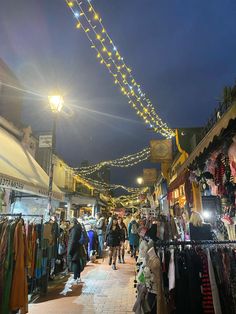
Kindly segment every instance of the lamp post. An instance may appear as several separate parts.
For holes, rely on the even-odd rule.
[[[137,179],[137,183],[140,185],[144,184],[143,183],[143,178],[142,177],[138,177]]]
[[[52,212],[52,199],[53,181],[54,164],[53,157],[54,153],[55,155],[56,141],[56,126],[58,114],[61,110],[63,106],[63,100],[62,96],[58,95],[53,95],[48,97],[51,110],[53,114],[53,115],[52,137],[51,154],[50,161],[49,180],[48,193],[48,210],[49,216]]]

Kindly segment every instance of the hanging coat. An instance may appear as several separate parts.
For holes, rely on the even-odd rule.
[[[22,314],[28,313],[28,298],[27,275],[27,270],[26,272],[27,264],[27,247],[25,231],[24,225],[22,221],[19,221],[15,229],[14,238],[13,250],[14,262],[14,268],[12,284],[10,302],[10,310],[15,311],[20,309],[21,313]]]

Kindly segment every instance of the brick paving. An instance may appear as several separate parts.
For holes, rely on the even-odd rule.
[[[106,314],[118,313],[123,314],[133,313],[132,310],[135,300],[134,278],[135,270],[135,265],[134,260],[127,256],[126,264],[117,264],[117,270],[112,270],[108,263],[107,259],[103,260],[98,260],[98,263],[94,264],[89,263],[81,276],[83,282],[78,285],[69,287],[71,291],[67,291],[66,295],[59,294],[63,291],[68,278],[61,279],[50,288],[47,297],[42,297],[35,303],[29,305],[29,313],[32,314],[76,314],[80,313],[89,314],[101,313]]]

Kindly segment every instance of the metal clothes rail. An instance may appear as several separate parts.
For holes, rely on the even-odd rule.
[[[9,213],[0,213],[0,216],[4,216],[5,217],[9,216],[18,217],[39,217],[43,218],[43,215],[35,214],[27,214],[17,213],[13,214]]]
[[[214,245],[231,244],[236,244],[236,241],[228,240],[218,241],[212,240],[208,240],[196,241],[190,240],[192,241],[156,241],[154,244],[155,247],[160,247],[177,246],[183,246],[192,245],[190,246],[199,245]]]

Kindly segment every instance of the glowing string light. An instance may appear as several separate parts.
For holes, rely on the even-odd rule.
[[[100,170],[101,168],[106,166],[117,167],[126,168],[131,167],[137,164],[146,160],[150,157],[150,148],[144,148],[143,150],[137,153],[129,155],[124,156],[115,160],[103,161],[97,164],[79,168],[75,168],[73,169],[79,173],[79,174],[87,176],[95,172]]]
[[[132,91],[124,89],[126,88],[123,86],[128,84],[126,77],[128,76],[130,78],[131,69],[123,62],[123,59],[118,52],[116,47],[111,39],[107,33],[100,19],[96,20],[101,26],[101,32],[109,39],[109,43],[112,44],[112,50],[116,51],[115,55],[117,56],[118,60],[122,60],[123,64],[117,65],[112,57],[111,51],[105,46],[104,41],[104,37],[98,36],[97,39],[102,45],[102,50],[101,48],[96,47],[96,51],[100,52],[100,48],[102,52],[106,52],[108,56],[112,61],[116,70],[119,69],[118,73],[122,76],[117,78],[115,82],[119,84],[122,91],[128,98],[132,100],[131,104],[134,109],[139,112],[138,115],[144,119],[145,123],[149,123],[153,127],[155,132],[160,133],[164,136],[169,138],[173,135],[173,131],[166,126],[161,120],[155,112],[154,108],[151,108],[151,104],[149,99],[147,99],[148,105],[152,110],[147,112],[148,117],[143,118],[143,114],[142,112],[145,108],[145,106],[137,96],[133,89],[136,85],[138,87],[142,97],[145,97],[145,93],[141,93],[140,85],[136,83],[136,82],[132,76],[131,82],[133,83]],[[94,47],[96,44],[89,35],[88,37],[87,30],[88,28],[92,29],[97,36],[99,34],[94,30],[94,25],[91,24],[91,19],[87,15],[82,5],[84,5],[84,1],[76,1],[88,25],[82,29],[85,31],[88,38]],[[105,61],[104,55],[101,63],[104,63],[108,69],[112,67],[112,64]],[[97,14],[90,4],[88,10],[95,18],[95,14]],[[117,74],[113,71],[115,70],[113,69],[109,71],[113,76]],[[70,6],[68,0],[67,2],[73,13],[74,9]],[[132,99],[131,96],[136,97],[136,101]],[[136,105],[141,106],[141,112]],[[121,72],[126,69],[127,74]],[[137,99],[138,99],[139,104],[136,104]],[[81,25],[82,23],[80,19]]]

